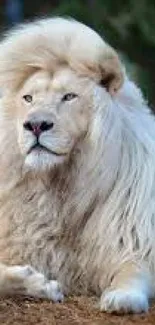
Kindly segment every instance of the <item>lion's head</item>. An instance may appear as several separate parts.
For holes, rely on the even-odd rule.
[[[99,96],[101,102],[107,104],[110,99],[120,87],[123,81],[123,77],[122,66],[115,51],[108,45],[92,30],[80,23],[58,18],[43,20],[36,23],[29,24],[13,32],[0,44],[0,85],[3,89],[7,104],[5,104],[14,121],[17,132],[16,131],[17,144],[25,166],[32,169],[44,169],[59,165],[66,163],[88,135],[95,119],[97,106],[97,99]]]
[[[52,76],[49,72],[40,71],[35,73],[27,79],[22,87],[15,97],[15,113],[17,121],[17,126],[18,142],[21,153],[25,160],[25,164],[33,168],[44,168],[63,163],[69,159],[71,152],[73,152],[88,132],[88,128],[93,111],[93,91],[92,82],[86,78],[78,77],[72,70],[65,68],[57,72]]]

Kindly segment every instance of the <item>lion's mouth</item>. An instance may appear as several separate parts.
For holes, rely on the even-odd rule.
[[[66,153],[61,153],[51,150],[44,146],[39,143],[34,144],[28,151],[27,154],[29,154],[34,151],[38,152],[42,152],[42,151],[46,152],[50,154],[52,154],[56,156],[65,156],[68,154]]]

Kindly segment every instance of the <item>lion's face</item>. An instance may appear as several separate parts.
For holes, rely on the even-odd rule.
[[[64,69],[59,71],[52,76],[45,72],[38,72],[29,77],[24,84],[17,96],[17,101],[16,105],[17,109],[17,125],[18,141],[20,149],[25,161],[25,165],[33,169],[44,169],[51,168],[56,165],[64,163],[69,158],[72,151],[80,140],[84,137],[87,132],[91,111],[92,100],[91,93],[91,82],[75,75],[71,70]]]

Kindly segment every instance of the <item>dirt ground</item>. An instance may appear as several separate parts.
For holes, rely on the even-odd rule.
[[[108,315],[104,313],[99,312],[94,306],[95,301],[91,298],[82,297],[78,298],[72,298],[68,299],[65,303],[59,304],[53,304],[52,302],[39,300],[35,301],[32,299],[25,299],[18,297],[19,298],[0,299],[0,325],[67,325],[132,325],[155,325],[155,304],[151,308],[148,314],[144,315],[132,315],[124,316]]]

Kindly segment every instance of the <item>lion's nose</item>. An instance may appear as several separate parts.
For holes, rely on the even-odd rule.
[[[26,121],[23,125],[24,129],[25,129],[31,132],[36,136],[39,137],[41,133],[49,130],[53,128],[54,124],[53,122],[44,121],[40,122],[36,122]]]

